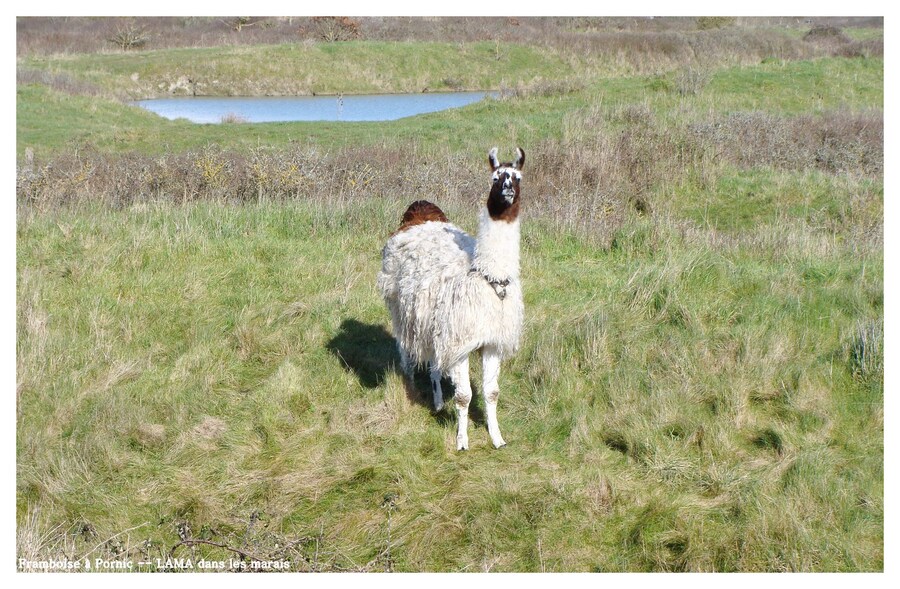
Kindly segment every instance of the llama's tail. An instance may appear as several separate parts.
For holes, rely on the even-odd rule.
[[[421,224],[429,221],[448,222],[448,219],[442,210],[437,205],[425,200],[418,200],[409,205],[402,217],[400,226],[394,234],[399,233],[413,226]]]

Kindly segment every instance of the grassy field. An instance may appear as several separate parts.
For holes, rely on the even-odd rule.
[[[715,66],[694,77],[690,63],[663,72],[619,75],[557,49],[474,43],[466,51],[484,51],[486,63],[443,64],[463,86],[486,87],[491,50],[522,56],[521,70],[509,69],[507,96],[454,111],[381,124],[194,125],[162,121],[109,98],[108,90],[139,63],[163,63],[163,56],[82,55],[26,58],[31,73],[17,86],[17,557],[235,559],[239,551],[259,558],[291,560],[293,571],[880,571],[884,569],[883,252],[883,59],[836,57]],[[501,372],[500,418],[508,447],[493,451],[476,394],[468,453],[455,452],[455,414],[431,412],[426,375],[409,384],[401,377],[386,310],[373,288],[382,246],[409,201],[424,196],[439,203],[460,226],[472,232],[487,182],[486,150],[526,148],[522,261],[527,325],[521,351]],[[404,63],[405,55],[429,55],[435,45],[365,41],[303,48],[372,72],[376,61],[394,89],[433,83],[424,61]],[[236,68],[242,55],[291,50],[275,45],[266,49],[165,49]]]
[[[521,45],[499,44],[485,42],[464,44],[436,43],[345,42],[307,45],[295,44],[268,46],[151,51],[131,54],[79,55],[23,59],[24,67],[53,72],[63,71],[86,83],[116,95],[138,98],[169,95],[183,76],[191,82],[178,89],[181,94],[252,96],[257,95],[359,94],[372,93],[440,91],[488,88],[519,80],[566,77],[573,70],[558,54]]]
[[[854,60],[827,58],[814,61],[780,62],[721,69],[704,75],[696,91],[686,96],[681,79],[686,69],[659,75],[593,79],[577,82],[566,79],[512,83],[520,89],[505,100],[489,100],[451,111],[381,123],[290,123],[197,125],[184,121],[169,121],[118,101],[91,96],[73,96],[41,84],[27,84],[17,87],[17,152],[21,155],[26,147],[32,147],[39,158],[84,145],[115,152],[136,151],[154,155],[196,149],[211,144],[247,149],[261,145],[280,146],[295,143],[332,148],[350,145],[401,145],[413,142],[426,149],[449,145],[455,151],[478,143],[529,142],[562,138],[574,114],[599,105],[609,110],[639,103],[668,118],[708,119],[711,113],[770,111],[785,115],[818,114],[826,111],[880,109],[883,105],[883,59]],[[488,84],[482,89],[499,89]]]

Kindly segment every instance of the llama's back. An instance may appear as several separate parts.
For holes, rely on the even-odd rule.
[[[433,355],[433,312],[441,283],[466,273],[471,266],[475,245],[473,238],[451,223],[438,220],[430,220],[409,224],[404,215],[404,226],[387,241],[382,253],[382,268],[377,277],[378,288],[391,314],[394,334],[400,345],[415,363],[423,363]]]

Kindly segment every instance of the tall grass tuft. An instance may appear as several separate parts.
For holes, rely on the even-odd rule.
[[[882,320],[858,321],[846,345],[848,362],[850,369],[854,375],[865,381],[883,382],[884,372],[884,330]]]
[[[675,76],[675,88],[680,95],[687,96],[693,96],[699,94],[709,83],[711,76],[709,72],[695,67],[687,67],[679,70]]]
[[[225,114],[220,118],[220,122],[224,124],[240,124],[247,123],[248,119],[244,116],[238,113],[230,112]]]

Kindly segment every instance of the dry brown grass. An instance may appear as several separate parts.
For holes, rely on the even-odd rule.
[[[883,112],[829,112],[822,115],[804,115],[788,117],[762,112],[734,113],[717,120],[689,125],[690,132],[702,144],[706,144],[717,156],[742,167],[757,165],[796,170],[810,168],[833,173],[848,172],[878,175],[884,171],[884,135]]]
[[[220,122],[224,124],[242,124],[248,122],[247,118],[237,113],[229,112],[222,116]]]
[[[68,74],[60,72],[56,73],[41,71],[26,68],[16,67],[16,84],[39,84],[63,93],[78,96],[98,96],[102,95],[102,91],[94,85],[75,78]]]
[[[829,55],[844,57],[859,57],[884,56],[883,39],[873,39],[861,41],[855,41],[846,35],[840,27],[828,24],[819,24],[812,27],[803,37],[804,42]]]
[[[654,196],[692,177],[710,184],[725,165],[746,169],[762,166],[785,170],[820,170],[830,173],[852,173],[878,177],[883,171],[883,113],[831,111],[820,115],[781,116],[762,112],[744,112],[703,120],[689,113],[674,123],[661,123],[648,107],[637,104],[610,110],[594,108],[574,112],[565,119],[562,140],[546,140],[529,147],[529,214],[551,220],[559,227],[574,229],[607,243],[629,213],[652,213]],[[426,153],[414,145],[375,149],[347,147],[327,154],[314,148],[259,149],[246,153],[215,148],[154,157],[132,153],[119,155],[101,153],[88,147],[64,154],[47,163],[20,169],[17,178],[17,200],[40,209],[84,202],[103,202],[119,208],[150,201],[191,202],[195,201],[250,202],[329,198],[341,202],[385,196],[401,199],[425,195],[444,204],[472,206],[483,190],[483,161],[452,152]]]
[[[714,60],[749,50],[758,58],[774,56],[786,59],[807,56],[816,51],[815,43],[806,43],[766,29],[774,27],[808,28],[813,27],[882,26],[883,18],[740,18],[725,28],[703,26],[704,20],[692,17],[635,18],[613,17],[576,18],[556,17],[464,17],[432,18],[382,17],[343,17],[344,29],[353,31],[353,38],[384,41],[430,41],[471,42],[475,41],[528,42],[594,56],[621,56],[633,64],[655,64],[692,57],[693,51],[700,60]],[[248,25],[236,26],[237,17],[19,17],[17,21],[17,56],[122,51],[108,41],[127,27],[139,29],[145,35],[144,48],[149,49],[313,42],[327,42],[334,34],[323,35],[321,19],[302,17],[254,17]]]

